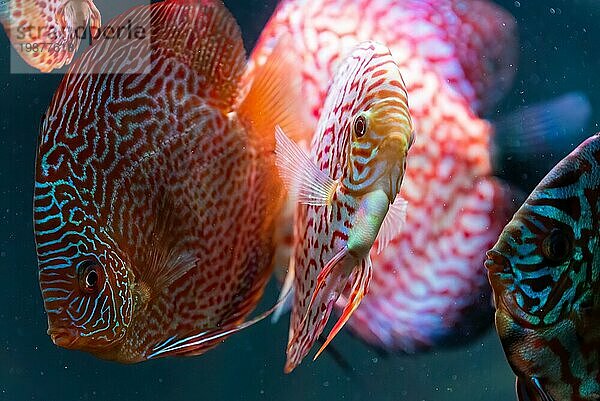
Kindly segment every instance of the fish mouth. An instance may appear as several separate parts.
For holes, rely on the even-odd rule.
[[[484,265],[489,272],[494,274],[503,273],[510,273],[511,267],[510,261],[500,252],[493,249],[486,252],[486,256],[487,258]]]
[[[52,342],[56,345],[63,348],[72,348],[72,347],[79,337],[75,331],[71,329],[63,328],[54,328],[52,329],[48,329],[48,334],[51,338]]]

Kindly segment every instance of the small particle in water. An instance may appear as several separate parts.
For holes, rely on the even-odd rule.
[[[521,5],[521,3],[519,1],[515,1],[514,3],[515,7],[519,8]]]
[[[373,359],[372,357],[372,361],[374,364],[378,363],[378,359],[379,358],[375,357]]]
[[[550,14],[554,15],[555,13],[556,15],[556,10],[554,8],[550,8]]]
[[[323,386],[325,387],[329,387],[329,383],[330,385],[329,381],[325,381],[324,383],[323,381]]]

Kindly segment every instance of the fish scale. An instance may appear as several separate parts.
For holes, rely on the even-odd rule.
[[[587,401],[600,399],[600,259],[600,240],[598,235],[600,228],[600,135],[596,134],[583,143],[549,172],[529,196],[504,229],[488,256],[486,263],[490,283],[493,289],[496,308],[496,326],[508,361],[517,376],[517,395],[519,400],[554,400]]]
[[[513,210],[511,191],[491,174],[490,155],[491,124],[477,117],[508,89],[514,73],[516,41],[514,19],[505,11],[486,1],[287,0],[281,3],[265,28],[251,57],[254,67],[262,64],[279,36],[288,35],[294,39],[288,51],[300,62],[303,96],[309,121],[316,121],[322,112],[326,92],[343,55],[356,43],[371,38],[388,46],[403,76],[410,99],[410,109],[417,139],[410,151],[401,196],[408,201],[407,218],[401,233],[379,254],[371,253],[374,269],[369,291],[349,322],[350,329],[371,344],[386,350],[416,351],[446,342],[462,341],[473,336],[489,323],[488,283],[481,271],[482,254],[493,244]],[[290,233],[280,230],[277,234],[281,245],[278,251],[277,266],[286,266],[290,251]],[[297,140],[301,145],[311,142],[309,137]],[[289,212],[281,221],[292,219]]]
[[[148,28],[151,42],[98,41],[75,62],[57,90],[43,122],[38,149],[34,205],[35,231],[39,265],[39,278],[52,340],[60,346],[87,351],[99,357],[129,363],[169,355],[197,355],[215,346],[227,336],[256,321],[243,322],[258,303],[272,269],[274,217],[281,203],[281,184],[274,165],[274,122],[268,131],[257,130],[249,121],[261,122],[268,127],[269,111],[261,114],[238,96],[239,82],[246,64],[242,38],[234,19],[219,1],[174,0],[132,9],[111,22],[114,26],[128,21]],[[243,92],[252,99],[263,96],[260,85],[248,85]],[[282,103],[275,99],[274,111]]]

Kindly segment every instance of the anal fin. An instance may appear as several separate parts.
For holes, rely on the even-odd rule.
[[[346,305],[340,317],[332,329],[327,338],[315,356],[313,360],[318,358],[318,357],[325,349],[349,319],[355,310],[357,309],[368,290],[368,288],[372,275],[372,264],[369,254],[361,262],[361,264],[355,269],[352,289]]]
[[[278,302],[270,308],[262,313],[251,319],[241,323],[238,322],[239,318],[235,316],[232,322],[226,322],[219,327],[194,332],[181,336],[173,336],[166,340],[155,345],[151,352],[146,355],[146,359],[151,359],[170,356],[189,356],[200,355],[220,342],[231,335],[250,327],[266,318],[274,312],[289,297],[289,293],[279,297]]]
[[[543,390],[537,378],[533,377],[531,380],[532,382],[531,386],[523,379],[517,376],[515,385],[517,397],[518,401],[556,401]]]

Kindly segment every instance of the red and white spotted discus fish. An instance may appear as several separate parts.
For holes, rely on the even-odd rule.
[[[512,193],[493,174],[492,152],[498,139],[491,124],[477,115],[488,109],[509,89],[514,74],[517,48],[515,21],[508,13],[490,2],[478,0],[283,0],[267,25],[250,59],[256,67],[262,64],[279,38],[285,35],[291,37],[288,51],[300,70],[305,111],[313,127],[323,111],[326,94],[335,71],[347,51],[361,41],[376,40],[387,45],[404,78],[410,100],[410,111],[417,139],[410,152],[410,163],[400,195],[409,202],[410,211],[398,237],[378,254],[371,252],[374,271],[369,291],[349,322],[351,330],[369,343],[390,351],[415,351],[450,341],[465,341],[491,324],[489,286],[481,266],[484,253],[494,242],[513,210]],[[569,97],[555,103],[549,109],[542,106],[529,108],[525,121],[535,121],[536,127],[549,127],[575,105],[582,110],[589,110],[579,97]],[[278,249],[277,266],[287,266],[292,240],[288,214],[277,233],[281,245]],[[532,149],[530,145],[513,147],[524,154]],[[302,146],[310,142],[311,136],[295,139]],[[521,139],[522,130],[518,130],[508,139]],[[337,308],[345,308],[343,301]]]
[[[276,90],[292,80],[276,81],[285,65],[268,62],[263,70],[255,70],[249,87],[239,87],[246,63],[242,39],[237,23],[219,0],[173,0],[132,9],[111,22],[116,26],[126,21],[148,28],[150,42],[98,40],[70,67],[78,73],[65,75],[43,121],[38,148],[34,197],[35,234],[39,266],[39,279],[52,341],[61,347],[86,351],[99,357],[128,363],[166,356],[200,354],[222,342],[224,338],[257,320],[244,321],[259,301],[272,270],[274,220],[282,201],[283,187],[275,165],[275,123],[294,120],[281,117],[293,109]]]
[[[73,57],[79,46],[85,31],[89,24],[91,36],[95,37],[101,25],[101,15],[93,0],[7,0],[0,3],[0,20],[14,48],[27,64],[43,72],[50,72],[71,63]]]
[[[310,158],[279,129],[276,135],[277,163],[291,193],[291,197],[299,202],[294,221],[294,249],[289,269],[293,277],[294,298],[289,333],[285,371],[290,372],[300,363],[324,328],[333,306],[350,279],[351,288],[343,313],[316,356],[325,348],[359,305],[367,291],[373,270],[369,253],[377,237],[381,249],[398,233],[406,212],[406,202],[398,196],[405,170],[407,153],[413,141],[411,120],[408,108],[406,90],[400,72],[387,47],[376,42],[365,42],[356,46],[335,73],[311,147]]]

